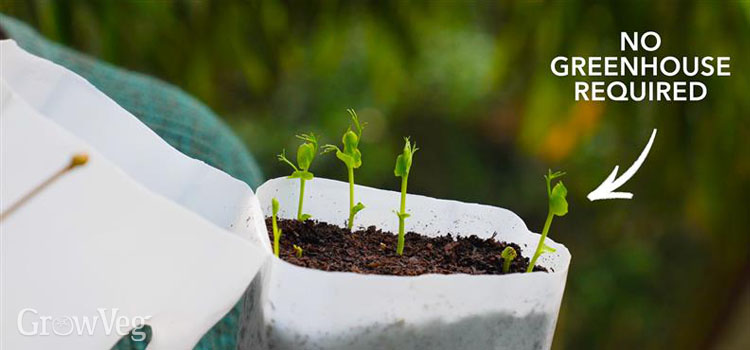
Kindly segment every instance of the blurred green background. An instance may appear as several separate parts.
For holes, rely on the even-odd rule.
[[[224,2],[182,1],[37,1],[0,1],[0,11],[28,22],[47,37],[111,63],[169,81],[203,101],[223,117],[256,156],[267,177],[285,176],[290,171],[273,157],[283,149],[296,150],[295,133],[312,131],[324,135],[323,143],[337,143],[348,122],[346,108],[355,108],[367,125],[362,146],[364,164],[356,174],[357,183],[396,190],[400,183],[391,170],[405,136],[411,136],[422,150],[416,155],[410,179],[410,193],[496,205],[518,212],[532,230],[540,232],[547,210],[543,175],[548,168],[567,170],[564,181],[569,189],[570,214],[554,222],[550,237],[567,245],[574,256],[554,343],[555,349],[668,349],[741,348],[750,344],[750,204],[750,2],[592,2],[586,1],[544,2],[274,1]],[[572,78],[557,78],[549,70],[550,59],[558,55],[619,56],[619,31],[657,31],[663,39],[658,56],[731,56],[731,77],[704,78],[709,93],[704,101],[692,103],[574,102]],[[590,202],[585,198],[617,165],[628,167],[642,150],[653,128],[660,129],[646,163],[622,190],[634,192],[634,199]],[[318,176],[346,179],[345,167],[332,156],[318,157],[311,170]]]

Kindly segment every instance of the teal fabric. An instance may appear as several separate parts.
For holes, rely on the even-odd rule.
[[[0,14],[0,26],[8,36],[16,41],[18,45],[31,53],[59,64],[79,74],[139,119],[174,147],[186,155],[203,161],[249,184],[253,189],[261,183],[263,178],[257,163],[238,138],[208,107],[172,85],[138,73],[128,71],[97,60],[45,39],[29,26],[13,18]],[[241,306],[239,302],[230,312],[203,337],[195,349],[235,349],[238,317]],[[129,337],[125,337],[113,348],[119,350],[144,349],[146,344],[132,342]]]

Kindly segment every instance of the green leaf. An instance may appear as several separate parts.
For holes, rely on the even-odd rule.
[[[305,143],[298,146],[297,157],[297,163],[300,169],[304,170],[308,170],[314,158],[317,151],[315,146],[309,143]]]
[[[360,211],[366,207],[360,202],[359,202],[352,208],[352,212],[354,216],[355,215]]]
[[[405,158],[403,154],[402,155],[398,155],[395,166],[394,171],[394,175],[397,177],[402,177],[407,175],[408,171],[409,164],[408,163],[408,159]]]
[[[558,171],[553,173],[550,168],[549,170],[548,168],[548,174],[544,176],[546,181],[548,196],[551,196],[551,183],[553,180],[563,176],[566,174],[564,171]]]
[[[281,154],[277,155],[278,160],[287,164],[294,169],[294,173],[287,178],[303,178],[308,180],[307,175],[301,177],[300,171],[307,171],[310,167],[313,160],[317,152],[318,147],[317,138],[313,133],[296,135],[296,137],[306,142],[298,146],[297,155],[297,165],[300,167],[295,166],[286,156],[284,149]]]
[[[549,200],[549,205],[551,213],[557,216],[564,216],[568,211],[568,204],[566,200],[567,190],[562,182],[558,182],[554,187],[551,192]]]
[[[278,213],[279,209],[279,203],[277,199],[275,198],[273,198],[272,201],[272,211],[273,215],[276,215]]]
[[[354,157],[339,150],[337,150],[336,153],[337,158],[346,164],[345,165],[349,168],[355,168],[356,161]]]
[[[352,126],[349,127],[342,137],[343,150],[334,145],[330,145],[330,144],[323,146],[323,153],[331,152],[335,150],[338,158],[349,168],[359,168],[362,164],[362,155],[358,148],[359,143],[364,125],[360,123],[355,112],[350,109],[348,111],[352,117],[353,122],[356,132],[352,130]]]
[[[412,164],[413,154],[419,149],[416,148],[416,144],[412,145],[409,140],[409,138],[404,138],[405,142],[402,154],[397,157],[396,164],[394,170],[394,176],[401,177],[408,176]]]
[[[314,177],[312,173],[308,171],[295,171],[287,178],[300,178],[306,180],[312,180]]]
[[[350,129],[346,132],[345,132],[342,138],[342,143],[344,147],[344,153],[350,154],[357,149],[359,141],[359,137]]]
[[[307,220],[311,218],[311,215],[307,214],[302,214],[300,218],[301,220],[302,221],[303,221]]]
[[[352,158],[354,159],[353,168],[359,168],[362,164],[362,158],[361,153],[358,149],[353,151]]]
[[[543,243],[542,246],[541,252],[542,254],[547,253],[552,253],[556,252],[556,249],[552,248]]]
[[[400,218],[405,219],[411,216],[410,214],[405,212],[403,213],[397,212],[399,211],[394,210],[393,212]]]

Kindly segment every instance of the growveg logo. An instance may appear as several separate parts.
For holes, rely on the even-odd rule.
[[[576,56],[557,56],[550,63],[551,72],[559,77],[579,77],[589,79],[574,81],[575,101],[701,101],[709,94],[706,85],[698,79],[705,77],[730,77],[730,56],[687,56],[683,57],[648,55],[623,56],[592,56],[588,57]],[[628,51],[652,53],[660,48],[662,41],[658,33],[651,31],[641,34],[620,32],[620,51],[624,53]],[[599,77],[613,77],[607,81],[596,79]]]

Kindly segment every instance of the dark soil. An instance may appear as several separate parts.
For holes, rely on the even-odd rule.
[[[406,233],[404,253],[401,257],[396,254],[397,236],[389,232],[384,232],[373,226],[353,232],[335,225],[309,220],[302,222],[297,220],[281,219],[278,224],[283,233],[280,242],[280,258],[295,265],[327,271],[339,271],[372,274],[413,276],[430,273],[447,274],[461,273],[470,274],[503,274],[501,253],[506,246],[511,245],[519,254],[510,266],[510,272],[525,272],[530,259],[522,256],[521,248],[515,243],[497,242],[494,238],[482,239],[474,235],[453,237],[449,234],[437,237],[429,237],[413,232]],[[271,242],[273,242],[271,218],[267,218],[266,222]],[[303,248],[303,255],[299,259],[295,254],[293,244]],[[537,265],[533,271],[548,271],[543,267]]]

